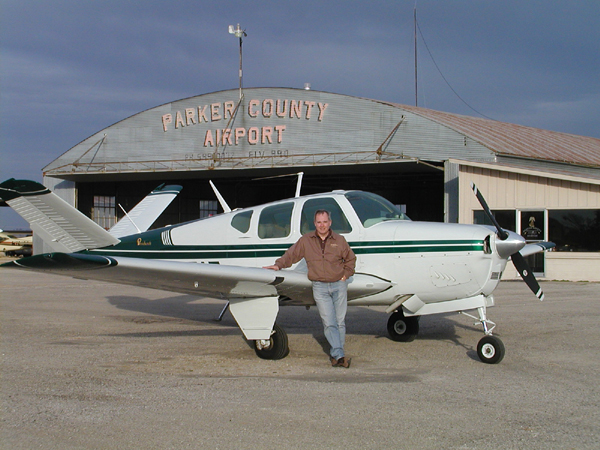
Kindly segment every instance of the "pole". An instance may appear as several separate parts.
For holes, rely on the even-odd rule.
[[[239,90],[240,100],[242,97],[242,36],[240,36],[239,39],[240,52],[239,63]]]
[[[229,33],[239,38],[239,87],[240,101],[243,95],[242,90],[242,75],[243,77],[242,68],[242,51],[243,37],[247,35],[245,30],[241,29],[239,22],[236,29],[233,25],[229,25]]]
[[[418,92],[417,63],[417,12],[416,5],[415,3],[414,12],[414,53],[415,75],[415,106],[418,106]]]

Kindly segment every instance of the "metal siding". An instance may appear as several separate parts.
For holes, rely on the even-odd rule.
[[[211,168],[271,167],[397,161],[405,157],[436,161],[459,158],[493,161],[494,155],[489,149],[448,127],[393,105],[371,100],[315,91],[278,88],[245,89],[245,98],[230,129],[243,128],[247,135],[235,146],[235,135],[231,145],[219,145],[217,153],[226,153],[227,159],[219,158],[214,164],[211,157],[218,146],[205,146],[205,137],[208,130],[216,137],[216,132],[227,127],[223,109],[224,102],[238,102],[238,90],[218,92],[181,100],[144,111],[121,121],[89,137],[55,160],[44,169],[47,174],[57,176],[73,173],[205,170]],[[273,143],[250,143],[247,138],[248,128],[274,127],[278,125],[285,125],[281,143],[277,143],[277,133],[272,131]],[[286,117],[279,117],[274,113],[269,117],[262,117],[263,100],[288,101]],[[290,100],[315,102],[310,118],[306,119],[306,106],[301,110],[302,118],[290,117]],[[209,111],[212,104],[220,105],[221,119],[214,121]],[[258,117],[249,117],[249,107],[251,100],[258,100]],[[375,153],[401,120],[401,124],[386,143],[380,157]],[[198,106],[206,112],[208,122],[198,123]],[[185,112],[189,107],[194,111],[195,123],[188,123]],[[172,120],[164,132],[162,118],[166,114],[171,114]],[[317,103],[328,104],[320,122]],[[177,124],[177,112],[183,120],[183,124]]]
[[[460,171],[459,189],[460,201],[460,223],[472,223],[472,212],[481,208],[470,188],[470,183],[474,182],[483,194],[491,209],[538,209],[542,208],[551,209],[595,209],[600,208],[600,185],[564,180],[559,180],[516,173],[514,177],[505,177],[501,171],[492,171],[475,167],[461,166]]]
[[[446,160],[444,167],[444,222],[454,223],[458,223],[458,208],[459,190],[458,186],[459,176],[459,165]]]
[[[557,208],[559,201],[559,192],[560,190],[559,181],[551,178],[548,182],[548,198],[549,196],[548,208]]]

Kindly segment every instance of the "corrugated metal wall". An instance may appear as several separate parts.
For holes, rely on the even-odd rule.
[[[84,140],[47,166],[44,171],[51,176],[67,176],[75,174],[161,172],[204,170],[311,166],[315,165],[393,162],[405,158],[417,158],[428,161],[442,161],[452,158],[493,160],[495,154],[491,150],[451,128],[386,103],[342,95],[308,90],[276,88],[254,88],[245,90],[244,98],[234,120],[230,123],[231,110],[239,101],[237,90],[212,93],[172,102],[134,115],[103,130]],[[224,139],[223,130],[231,130]]]

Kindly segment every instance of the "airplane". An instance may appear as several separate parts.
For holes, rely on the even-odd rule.
[[[338,190],[326,193],[300,196],[297,188],[296,197],[232,211],[225,203],[224,214],[117,238],[37,182],[11,179],[0,184],[0,197],[28,221],[33,229],[54,251],[3,264],[0,268],[16,268],[145,287],[226,300],[230,311],[247,340],[253,341],[257,357],[274,360],[283,358],[289,354],[288,336],[276,320],[280,306],[291,305],[310,307],[315,304],[305,262],[301,261],[290,269],[275,271],[265,269],[304,233],[314,230],[313,216],[316,210],[325,209],[331,212],[333,230],[345,236],[357,256],[356,272],[348,284],[348,304],[359,306],[385,306],[388,314],[387,330],[392,341],[412,342],[418,334],[420,316],[453,312],[465,313],[483,327],[484,335],[477,345],[478,359],[487,364],[498,364],[505,355],[504,343],[492,333],[496,324],[487,318],[487,308],[494,306],[494,292],[510,259],[539,301],[545,296],[523,257],[553,248],[551,241],[529,244],[517,233],[502,229],[476,186],[471,186],[482,207],[495,226],[412,221],[387,199],[369,192]],[[476,316],[466,311],[477,311]]]
[[[0,229],[0,252],[4,253],[8,256],[31,256],[33,252],[32,251],[32,247],[33,243],[32,236],[26,236],[21,238],[10,235],[6,233]]]

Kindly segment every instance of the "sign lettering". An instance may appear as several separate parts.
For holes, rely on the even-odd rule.
[[[313,101],[282,99],[250,99],[244,112],[251,120],[260,117],[277,121],[283,119],[291,119],[322,122],[329,104]],[[288,125],[282,124],[274,124],[270,126],[259,126],[209,129],[205,131],[203,147],[237,146],[246,141],[249,145],[266,144],[281,144]],[[211,104],[201,105],[162,115],[162,127],[164,132],[181,129],[195,125],[215,123],[230,120],[235,113],[236,101],[226,101]],[[257,152],[250,152],[250,156],[258,157]]]

